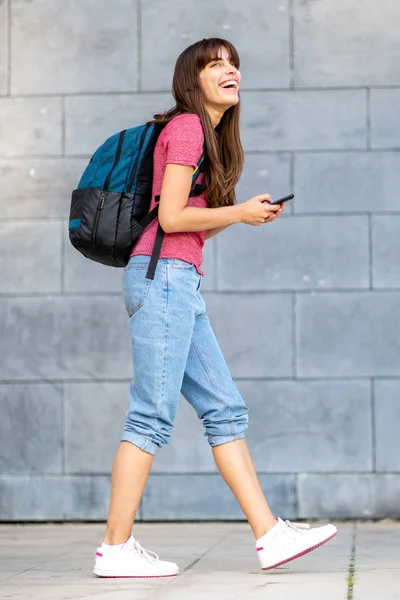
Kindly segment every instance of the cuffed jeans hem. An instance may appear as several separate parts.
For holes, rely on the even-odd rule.
[[[155,455],[159,447],[155,443],[148,440],[148,439],[141,436],[133,432],[128,432],[124,431],[123,435],[121,437],[120,441],[128,441],[147,453]]]
[[[240,439],[244,439],[245,437],[245,432],[240,432],[242,433],[235,434],[228,436],[216,436],[214,435],[208,436],[208,442],[212,447],[220,445]]]

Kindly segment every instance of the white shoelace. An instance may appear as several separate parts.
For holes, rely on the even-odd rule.
[[[306,523],[302,523],[292,522],[288,520],[283,521],[290,527],[296,531],[300,533],[304,533],[306,531],[310,530],[311,528],[310,524]]]
[[[304,536],[308,534],[310,530],[310,525],[301,523],[293,523],[289,520],[282,521],[285,525],[285,527],[281,527],[278,532],[274,535],[272,539],[275,540],[280,538],[283,545],[287,539],[291,539],[293,541],[297,540],[299,536]]]
[[[129,550],[134,551],[140,556],[142,556],[147,559],[150,563],[154,564],[155,563],[159,560],[159,555],[152,551],[144,549],[141,545],[136,539]]]
[[[299,540],[299,537],[307,536],[310,530],[308,527],[298,527],[304,524],[297,523],[293,523],[288,520],[284,520],[285,527],[281,527],[279,532],[276,533],[272,540],[275,544],[278,542],[280,547],[285,547],[286,542],[295,542]]]

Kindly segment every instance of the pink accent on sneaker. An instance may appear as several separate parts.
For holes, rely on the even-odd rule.
[[[264,550],[264,548],[263,547],[259,547],[255,550],[260,551]]]
[[[103,557],[103,554],[98,552],[96,552],[96,556]]]
[[[295,555],[291,557],[277,563],[276,564],[269,567],[262,568],[262,570],[269,570],[279,566],[285,563],[295,559],[303,555],[308,553],[321,546],[334,537],[337,533],[336,531],[335,533],[319,543],[311,547],[306,549],[306,550]]]

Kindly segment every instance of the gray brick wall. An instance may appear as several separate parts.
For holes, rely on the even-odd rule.
[[[400,39],[398,32],[400,5],[397,0],[249,0],[194,1],[190,0],[82,0],[71,4],[56,0],[0,0],[0,520],[104,519],[107,512],[111,467],[127,407],[131,363],[128,333],[120,288],[122,273],[85,260],[69,243],[66,227],[70,194],[93,150],[114,131],[140,123],[172,105],[170,86],[174,61],[183,48],[202,37],[224,36],[235,42],[242,57],[242,136],[246,154],[245,171],[237,189],[240,202],[266,190],[276,197],[293,191],[297,197],[278,222],[262,227],[234,226],[206,243],[204,293],[212,323],[234,377],[251,410],[248,440],[263,488],[274,512],[286,518],[400,516],[400,206],[398,198],[400,183]],[[181,399],[172,444],[157,455],[140,510],[139,519],[239,519],[244,517],[217,471],[199,421],[190,406]]]

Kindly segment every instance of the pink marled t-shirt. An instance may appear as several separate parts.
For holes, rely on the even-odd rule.
[[[175,117],[164,127],[156,143],[154,151],[153,184],[150,211],[156,206],[155,196],[160,195],[166,164],[171,163],[193,166],[195,168],[203,151],[204,135],[200,119],[196,114],[183,114]],[[198,272],[202,275],[201,266],[203,258],[202,251],[205,239],[206,231],[198,231],[194,232],[187,232],[165,233],[160,255],[161,258],[177,258],[195,265]],[[133,250],[131,256],[138,255],[152,255],[159,219],[155,219],[143,232]],[[186,205],[201,208],[208,208],[208,204],[204,194],[194,197],[189,197]],[[203,179],[202,173],[195,182],[202,183]]]

